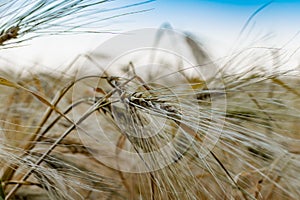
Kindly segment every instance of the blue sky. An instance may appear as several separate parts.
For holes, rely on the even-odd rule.
[[[206,42],[210,45],[214,45],[216,49],[225,49],[230,47],[238,37],[241,30],[251,15],[262,6],[271,1],[263,0],[238,1],[232,0],[157,0],[148,4],[139,7],[139,9],[146,9],[153,8],[153,10],[146,12],[127,16],[112,20],[110,24],[106,29],[112,29],[122,31],[128,31],[136,29],[149,28],[157,28],[162,24],[166,22],[170,23],[174,29],[191,32],[198,36],[202,41]],[[284,43],[294,36],[300,29],[300,0],[274,0],[273,2],[254,16],[244,34],[249,36],[249,41],[256,37],[272,33],[277,40]],[[73,58],[78,54],[93,50],[102,42],[115,35],[103,34],[98,35],[72,36],[65,37],[60,39],[55,37],[43,38],[33,41],[31,47],[21,49],[19,55],[23,55],[31,60],[45,61],[45,63],[55,60],[60,63],[65,62]],[[113,5],[118,6],[139,2],[139,0],[118,0],[113,2]],[[69,51],[60,52],[59,49],[65,50]],[[60,44],[64,48],[57,48]],[[45,54],[45,49],[50,52]]]
[[[251,32],[250,36],[254,37],[259,34],[264,35],[271,34],[278,38],[280,41],[288,40],[296,34],[300,29],[300,0],[289,0],[285,1],[281,0],[275,0],[271,2],[267,0],[252,0],[248,1],[222,0],[158,0],[154,3],[150,5],[155,8],[155,10],[145,14],[143,21],[143,26],[158,27],[160,23],[167,22],[171,24],[173,28],[186,31],[192,32],[206,40],[212,39],[216,41],[224,42],[228,45],[238,37],[241,30],[245,25],[248,19],[261,7],[270,2],[270,4],[263,9],[254,16],[249,23],[245,31],[245,35]]]
[[[228,31],[238,29],[242,27],[253,13],[262,6],[271,1],[261,0],[241,1],[227,0],[223,1],[219,0],[189,0],[185,1],[179,0],[158,0],[152,5],[156,9],[146,14],[144,20],[149,20],[149,24],[158,24],[167,21],[172,24],[177,28],[192,31],[200,31],[204,29],[217,29],[219,27]],[[253,21],[263,28],[267,28],[276,31],[280,31],[280,29],[291,28],[295,30],[300,28],[300,0],[291,0],[287,1],[279,0],[274,0],[272,3],[258,13],[253,19]]]
[[[255,5],[265,4],[266,3],[270,2],[272,1],[270,0],[197,0],[190,0],[190,2],[204,2],[204,1],[217,3],[228,4],[233,4],[242,6]],[[300,2],[297,0],[274,0],[271,2],[277,3],[291,3]]]

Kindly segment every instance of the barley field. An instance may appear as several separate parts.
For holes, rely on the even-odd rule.
[[[79,56],[60,70],[9,69],[4,66],[0,68],[0,200],[17,199],[147,199],[151,200],[166,199],[241,199],[245,200],[300,199],[300,90],[299,67],[290,64],[298,61],[295,55],[278,48],[250,46],[236,50],[224,57],[215,59],[213,52],[199,42],[194,35],[176,31],[167,23],[159,28],[138,30],[119,35],[100,46],[94,51]],[[83,23],[69,21],[75,17],[98,16],[98,10],[108,1],[64,0],[54,1],[40,0],[35,2],[15,0],[8,3],[1,3],[0,8],[8,13],[1,21],[0,45],[3,49],[14,48],[32,38],[47,34],[71,34],[92,29]],[[150,2],[146,1],[129,5],[137,10],[115,16],[146,12],[137,7]],[[19,9],[16,15],[9,12],[9,6],[15,6]],[[122,7],[116,8],[122,13]]]

